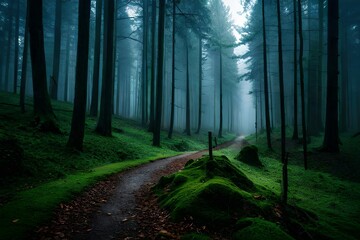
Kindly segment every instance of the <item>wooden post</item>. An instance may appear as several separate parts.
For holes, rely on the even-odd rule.
[[[209,155],[211,160],[213,159],[212,144],[212,133],[210,130],[208,133],[209,150]]]

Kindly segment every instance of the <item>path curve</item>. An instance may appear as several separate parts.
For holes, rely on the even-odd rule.
[[[54,235],[60,239],[88,239],[92,240],[125,239],[132,239],[136,237],[138,225],[134,216],[137,210],[136,194],[143,187],[155,184],[161,176],[170,174],[182,169],[187,160],[200,158],[203,154],[208,154],[208,150],[203,151],[188,153],[173,157],[154,161],[126,171],[113,176],[106,180],[100,182],[90,189],[69,203],[60,204],[61,207],[56,211],[55,216],[51,223],[46,226],[42,226],[37,229],[32,239],[53,239]],[[244,143],[243,137],[239,137],[232,141],[216,146],[215,150],[229,147],[240,148]]]
[[[136,221],[131,218],[135,213],[136,202],[135,199],[135,192],[139,190],[151,177],[153,173],[165,168],[169,164],[175,161],[180,160],[197,157],[199,153],[190,153],[160,160],[144,165],[129,171],[119,179],[114,195],[101,207],[99,211],[95,214],[92,225],[93,226],[86,239],[95,240],[102,240],[118,238],[122,233],[134,231],[137,226]]]

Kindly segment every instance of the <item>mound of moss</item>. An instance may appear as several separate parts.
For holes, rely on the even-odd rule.
[[[263,167],[263,165],[260,160],[258,154],[258,148],[254,145],[248,145],[241,149],[240,153],[236,156],[236,159],[246,164],[258,167]]]
[[[243,218],[237,222],[236,226],[238,230],[234,234],[233,239],[238,240],[236,239],[261,240],[265,239],[282,240],[289,240],[294,239],[283,231],[280,226],[274,223],[258,218]]]
[[[234,166],[226,156],[216,157],[213,160],[206,156],[195,161],[190,161],[183,170],[179,172],[166,177],[162,177],[155,189],[159,193],[160,204],[164,207],[170,210],[173,220],[179,220],[191,216],[196,221],[202,224],[217,226],[221,226],[226,225],[234,221],[234,219],[240,216],[254,215],[258,215],[262,210],[261,204],[257,203],[253,196],[258,190],[252,182],[238,169]]]

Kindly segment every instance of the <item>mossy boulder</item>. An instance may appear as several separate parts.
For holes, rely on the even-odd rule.
[[[236,159],[246,164],[258,167],[263,167],[263,165],[260,160],[258,154],[258,149],[256,146],[252,145],[248,145],[241,149],[240,153],[237,155]]]
[[[261,240],[265,239],[282,240],[288,240],[295,239],[282,230],[280,226],[274,223],[258,218],[243,218],[237,222],[236,226],[237,230],[233,235],[233,239],[238,240],[236,239]]]
[[[166,177],[161,178],[155,189],[159,195],[160,204],[164,207],[170,210],[173,220],[181,220],[185,217],[193,217],[194,220],[202,224],[217,226],[227,225],[233,221],[235,216],[244,216],[250,212],[257,214],[263,210],[257,205],[253,197],[253,193],[258,191],[254,184],[238,169],[224,156],[214,158],[213,160],[207,156],[190,163],[181,171]]]

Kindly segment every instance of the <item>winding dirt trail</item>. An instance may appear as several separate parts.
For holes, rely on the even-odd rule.
[[[57,210],[54,218],[50,224],[46,226],[39,227],[34,235],[33,239],[89,239],[93,240],[114,239],[138,239],[144,237],[139,237],[139,222],[142,222],[156,221],[149,216],[143,216],[141,220],[136,216],[139,210],[143,211],[144,206],[139,200],[139,195],[143,195],[140,201],[144,201],[151,192],[150,187],[154,185],[162,176],[170,174],[182,169],[187,160],[200,158],[203,155],[209,152],[205,150],[197,152],[189,153],[169,158],[158,160],[118,174],[113,176],[106,180],[100,182],[80,196],[69,203],[61,204]],[[225,143],[216,147],[218,149],[230,147],[239,148],[244,144],[243,138],[239,137],[233,141]]]
[[[149,181],[154,173],[164,169],[168,165],[176,161],[185,162],[190,159],[199,157],[199,153],[194,153],[192,154],[186,154],[156,161],[139,167],[129,171],[120,178],[114,194],[107,203],[104,204],[96,214],[92,222],[92,231],[90,231],[86,239],[101,240],[116,238],[130,232],[136,232],[137,224],[134,218],[136,205],[135,193],[145,184],[149,184]]]

